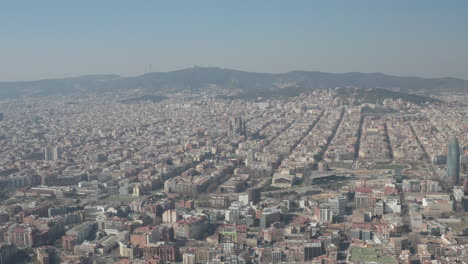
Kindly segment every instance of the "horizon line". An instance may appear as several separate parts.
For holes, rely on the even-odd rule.
[[[354,74],[352,73],[361,74],[379,74],[393,77],[410,78],[433,79],[455,79],[464,81],[468,81],[468,79],[461,78],[457,77],[448,76],[438,77],[424,77],[412,75],[397,75],[389,74],[381,72],[362,72],[358,71],[338,72],[327,71],[313,70],[292,70],[284,72],[279,72],[275,73],[273,72],[251,71],[230,68],[215,66],[205,66],[193,65],[195,66],[181,68],[179,69],[164,71],[151,71],[142,73],[138,75],[123,75],[112,73],[102,73],[74,75],[63,77],[59,77],[43,78],[27,80],[22,80],[4,81],[0,80],[0,83],[32,82],[54,80],[59,80],[81,78],[85,77],[104,76],[116,76],[119,78],[134,78],[143,76],[148,74],[159,73],[168,73],[198,68],[203,69],[216,69],[237,71],[241,72],[250,73],[263,74],[278,75],[287,74],[295,72],[304,72],[309,73],[313,72],[329,74]]]

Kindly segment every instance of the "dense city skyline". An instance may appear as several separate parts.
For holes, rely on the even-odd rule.
[[[427,264],[433,259],[442,264],[466,261],[468,225],[468,133],[466,124],[467,94],[443,94],[430,97],[413,97],[409,94],[397,93],[402,98],[389,98],[391,90],[366,97],[373,89],[350,87],[305,91],[298,95],[263,98],[239,96],[238,90],[209,85],[196,91],[186,90],[160,92],[158,96],[142,95],[140,90],[116,90],[97,94],[92,91],[82,94],[56,95],[26,94],[20,98],[0,98],[0,196],[0,259],[22,263],[77,264],[105,263],[130,264],[179,263],[188,264],[300,263],[329,264],[354,263],[411,263],[411,258]]]
[[[468,33],[468,1],[403,0],[235,1],[204,0],[196,1],[138,1],[110,0],[91,1],[28,0],[3,3],[0,9],[0,177],[0,264],[400,264],[468,264]]]

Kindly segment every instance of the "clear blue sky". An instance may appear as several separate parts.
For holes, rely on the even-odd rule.
[[[245,0],[225,1],[221,0],[151,1],[89,0],[67,1],[29,0],[2,1],[0,8],[0,81],[21,80],[62,77],[90,74],[112,73],[128,76],[138,75],[148,71],[151,63],[153,71],[167,71],[194,66],[215,66],[261,72],[285,72],[293,70],[316,70],[328,72],[383,72],[388,74],[430,77],[452,76],[468,79],[468,1],[462,0],[437,1],[427,0],[361,0],[323,1]]]

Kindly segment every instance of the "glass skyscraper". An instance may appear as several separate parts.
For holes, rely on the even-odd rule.
[[[447,177],[446,181],[448,186],[451,188],[456,185],[458,184],[459,178],[460,166],[460,153],[458,141],[456,137],[455,136],[451,136],[449,142],[448,148],[447,163]]]

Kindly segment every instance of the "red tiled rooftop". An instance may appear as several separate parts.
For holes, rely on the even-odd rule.
[[[356,190],[355,188],[356,193],[371,193],[374,191],[371,188],[367,187],[356,187]]]

